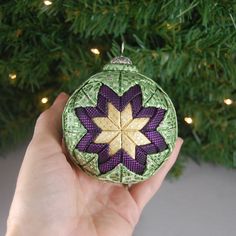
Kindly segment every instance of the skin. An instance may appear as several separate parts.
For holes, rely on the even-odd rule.
[[[71,162],[65,149],[62,140],[61,116],[68,97],[65,93],[61,93],[50,108],[42,113],[39,117],[36,123],[33,137],[26,151],[25,156],[18,177],[14,196],[10,210],[7,225],[7,231],[6,236],[29,236],[34,235],[47,236],[51,235],[64,236],[84,235],[89,236],[131,236],[144,207],[160,187],[166,175],[175,162],[183,142],[181,138],[177,139],[174,149],[170,157],[156,174],[146,181],[128,187],[99,181],[83,173],[80,169],[75,167]]]

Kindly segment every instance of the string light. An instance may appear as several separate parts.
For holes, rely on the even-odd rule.
[[[166,25],[165,25],[168,30],[180,30],[180,25],[178,24],[174,24],[166,23]]]
[[[227,98],[228,99],[224,99],[224,103],[227,105],[231,105],[233,102],[231,99]]]
[[[43,97],[41,100],[41,103],[46,104],[48,102],[48,98],[47,97]]]
[[[185,117],[184,119],[187,124],[192,124],[193,123],[193,119],[190,117]]]
[[[16,78],[16,74],[15,73],[11,73],[10,72],[9,77],[11,80],[15,80]]]
[[[48,6],[52,4],[52,2],[48,0],[45,0],[44,3],[44,4]]]
[[[92,48],[90,49],[92,53],[99,55],[100,53],[100,51],[96,48]]]
[[[169,30],[175,27],[174,26],[174,25],[167,23],[166,26],[168,30]]]

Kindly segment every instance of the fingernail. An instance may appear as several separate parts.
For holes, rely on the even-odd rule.
[[[64,93],[66,92],[61,92],[58,96],[57,98],[60,99],[69,97],[68,96],[68,94]]]
[[[181,137],[178,137],[179,143],[180,141],[180,145],[181,147],[184,141]]]
[[[57,103],[59,101],[63,100],[68,99],[69,95],[68,96],[65,92],[61,92],[56,98],[54,102],[53,101],[53,105]]]

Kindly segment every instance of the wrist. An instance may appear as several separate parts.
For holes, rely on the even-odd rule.
[[[22,222],[14,221],[11,220],[10,222],[8,219],[7,226],[7,231],[5,236],[20,236],[31,235],[38,236],[38,235],[42,236],[51,235],[47,233],[49,232],[45,232],[46,226],[42,227],[41,227],[37,224],[35,224],[30,220]]]
[[[25,230],[18,224],[12,222],[8,223],[10,222],[8,220],[7,227],[7,231],[5,236],[21,236],[26,235]]]
[[[23,220],[22,218],[19,222],[19,220],[13,220],[8,218],[7,225],[7,231],[5,236],[38,236],[59,235],[67,235],[68,229],[68,227],[64,226],[63,228],[59,227],[57,223],[55,223],[47,221],[42,221],[40,218],[36,219],[28,219],[30,218]],[[60,224],[60,226],[62,225],[64,224]]]

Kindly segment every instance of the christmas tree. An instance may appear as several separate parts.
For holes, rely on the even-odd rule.
[[[155,80],[169,95],[173,102],[177,112],[179,129],[179,134],[185,141],[182,152],[185,157],[178,160],[173,173],[178,176],[185,160],[190,157],[198,162],[205,161],[230,167],[236,167],[236,66],[236,2],[231,0],[217,1],[210,0],[204,1],[169,0],[155,1],[89,1],[85,0],[77,1],[47,1],[31,0],[17,1],[1,1],[0,6],[0,125],[0,147],[1,151],[8,149],[12,145],[26,139],[27,135],[31,134],[33,125],[38,115],[49,106],[60,91],[64,91],[70,94],[84,81],[92,75],[100,71],[102,67],[114,56],[120,55],[120,45],[124,40],[125,44],[124,55],[130,57],[141,73]]]

